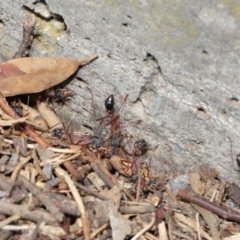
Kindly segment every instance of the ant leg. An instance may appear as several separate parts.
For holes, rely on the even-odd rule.
[[[116,113],[117,115],[123,105],[126,101],[128,97],[128,93],[124,98],[124,99],[121,104],[117,111],[113,114],[115,115]]]

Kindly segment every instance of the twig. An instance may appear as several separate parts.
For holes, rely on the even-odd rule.
[[[84,204],[80,195],[76,187],[68,174],[62,168],[58,167],[54,169],[55,170],[59,176],[63,176],[77,204],[78,208],[78,209],[81,213],[81,218],[83,226],[84,239],[89,240],[90,240],[90,222],[87,218],[85,210]]]
[[[115,185],[111,180],[105,173],[101,167],[99,166],[101,165],[92,162],[91,165],[92,168],[98,175],[109,188],[111,188]]]
[[[200,229],[199,218],[199,214],[197,211],[196,215],[196,219],[197,231],[198,240],[201,240]]]
[[[48,195],[44,193],[39,189],[32,183],[25,178],[25,177],[21,175],[18,177],[18,181],[24,185],[31,193],[39,199],[39,200],[46,208],[56,219],[58,222],[62,222],[64,215],[61,211],[59,207],[56,206]]]
[[[97,235],[110,226],[110,223],[108,222],[104,224],[93,232],[91,233],[90,238],[92,239]]]
[[[176,196],[180,197],[180,198],[192,203],[193,203],[214,213],[220,216],[225,219],[231,220],[236,222],[240,222],[240,214],[236,212],[229,208],[221,206],[217,206],[217,205],[201,197],[199,197],[190,193],[189,192],[182,189],[178,189]]]
[[[219,205],[221,204],[223,196],[224,196],[225,189],[226,183],[226,181],[222,180],[220,182],[219,191],[218,198],[216,204]]]
[[[34,15],[30,13],[26,13],[23,29],[23,35],[22,39],[21,44],[18,51],[15,54],[13,58],[18,58],[26,56],[28,50],[31,45],[32,40],[32,36],[34,29],[35,23],[35,19]]]
[[[118,183],[118,179],[115,178],[107,169],[103,168],[102,167],[102,171],[117,185],[120,186],[119,181]],[[123,187],[121,187],[121,189],[127,196],[130,200],[136,202],[136,199]]]
[[[87,188],[83,185],[77,182],[74,182],[75,185],[82,190],[83,190],[89,194],[94,196],[102,200],[108,200],[110,199],[106,197],[101,195],[101,194],[98,193]]]
[[[56,224],[57,222],[55,218],[49,213],[45,211],[41,210],[32,210],[34,211],[29,210],[29,206],[27,205],[21,205],[9,203],[5,201],[0,201],[0,212],[1,214],[10,215],[20,215],[21,217],[21,218],[29,220],[36,222],[43,221],[50,224]]]
[[[156,219],[155,215],[156,214],[154,214],[150,223],[135,235],[131,240],[136,240],[143,234],[153,226],[155,222],[155,217]]]
[[[64,149],[56,148],[48,147],[48,149],[54,151],[52,152],[61,153],[67,153],[65,154],[75,153],[79,151],[79,149]],[[36,148],[37,144],[27,144],[27,146],[29,149],[33,149]],[[2,140],[5,142],[11,144],[13,143],[13,140],[7,139],[6,138]]]
[[[15,182],[17,178],[19,173],[23,166],[25,166],[25,164],[26,164],[33,158],[30,156],[26,158],[23,158],[23,161],[19,162],[18,165],[17,165],[12,173],[11,178],[10,178],[13,183]]]
[[[176,198],[169,189],[165,186],[163,187],[166,192],[169,196],[174,202],[177,202],[177,199]]]
[[[138,174],[137,187],[136,197],[136,201],[139,202],[140,193],[141,187],[141,181],[142,179],[140,165],[140,161],[138,158],[137,165],[137,170]]]
[[[158,230],[159,236],[159,240],[167,240],[169,239],[167,233],[165,222],[166,221],[162,221],[162,222],[158,224]]]
[[[186,217],[182,214],[180,214],[175,212],[173,216],[174,218],[177,222],[179,221],[185,224],[190,227],[195,231],[197,231],[197,223],[191,219]],[[200,231],[200,235],[208,240],[213,240],[202,228],[198,231]]]
[[[28,124],[24,123],[22,125],[24,129],[28,134],[29,136],[35,140],[38,144],[47,148],[49,145],[45,140],[34,131]],[[21,118],[20,117],[7,103],[1,91],[0,93],[0,106],[4,112],[5,112],[10,116],[11,116],[15,119]],[[67,168],[67,169],[73,176],[76,180],[80,179],[82,177],[79,171],[73,167],[70,161],[67,161],[62,164]]]
[[[120,213],[125,214],[141,214],[155,212],[156,210],[156,208],[152,205],[145,206],[143,205],[139,205],[135,206],[120,206],[119,211]]]
[[[0,228],[2,228],[6,225],[12,222],[12,221],[16,221],[16,220],[20,219],[21,216],[16,214],[14,215],[10,216],[12,217],[7,218],[0,222]]]
[[[147,239],[152,240],[159,240],[159,239],[149,232],[145,232],[143,236]],[[161,238],[161,240],[162,240],[162,239]],[[164,239],[163,238],[163,240],[164,240]]]
[[[7,225],[2,228],[3,230],[16,231],[32,230],[34,230],[35,226],[36,225],[31,225],[27,224],[29,225],[22,225],[18,226],[14,225]]]

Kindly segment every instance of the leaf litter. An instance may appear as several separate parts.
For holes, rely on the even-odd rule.
[[[63,123],[46,101],[41,99],[37,102],[37,106],[30,106],[19,102],[18,106],[22,106],[22,116],[20,117],[5,97],[42,92],[46,90],[46,95],[59,93],[63,95],[53,95],[57,99],[64,100],[66,90],[55,92],[51,88],[68,78],[78,70],[79,66],[95,59],[97,55],[81,60],[76,60],[60,58],[40,58],[34,57],[14,59],[0,65],[0,215],[0,239],[37,239],[41,240],[56,239],[148,239],[152,240],[159,239],[167,240],[184,239],[238,239],[240,234],[240,224],[239,201],[240,189],[236,184],[226,182],[218,178],[216,170],[203,166],[189,175],[176,175],[171,172],[155,173],[141,160],[141,156],[156,149],[147,147],[145,140],[141,139],[137,140],[133,146],[117,146],[118,152],[115,145],[122,136],[118,113],[113,113],[112,118],[105,123],[99,122],[99,128],[109,128],[111,143],[107,141],[100,142],[97,136],[85,135],[77,135]],[[132,153],[127,153],[125,148],[134,149]],[[68,91],[66,97],[71,96]],[[22,48],[20,53],[25,52]]]

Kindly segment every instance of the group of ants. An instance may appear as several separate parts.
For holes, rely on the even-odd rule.
[[[96,121],[99,122],[100,127],[110,127],[110,133],[106,141],[102,141],[98,136],[84,135],[79,135],[74,133],[72,128],[70,132],[69,129],[70,125],[66,128],[63,123],[64,128],[55,127],[51,132],[51,136],[62,140],[66,140],[75,145],[79,145],[83,147],[87,147],[91,151],[98,152],[104,144],[108,143],[108,149],[110,148],[111,153],[108,155],[123,155],[122,157],[131,161],[131,165],[130,165],[132,176],[132,180],[135,181],[140,177],[143,181],[142,182],[145,186],[142,187],[143,190],[149,189],[147,185],[155,183],[155,179],[149,177],[149,169],[146,171],[141,171],[141,157],[149,150],[153,150],[157,148],[157,146],[150,148],[146,140],[142,139],[136,140],[133,145],[133,149],[130,153],[122,144],[122,141],[125,137],[122,131],[126,128],[122,127],[120,121],[120,117],[119,113],[121,108],[126,101],[129,95],[126,95],[121,104],[117,110],[115,108],[115,103],[113,94],[108,96],[105,101],[105,107],[107,115],[97,119],[96,116],[94,104],[93,94],[90,88],[87,88],[91,94],[92,98],[92,105]],[[66,102],[67,98],[72,97],[74,93],[70,90],[65,88],[57,88],[55,89],[51,88],[45,92],[45,97],[47,102],[51,101],[54,102],[61,102],[66,105],[71,109],[75,111]],[[20,105],[12,105],[12,107],[19,116],[23,116],[23,107]],[[133,123],[140,123],[142,120],[138,120]],[[143,175],[147,174],[147,176],[138,176]],[[148,179],[147,183],[144,179]],[[122,163],[124,166],[124,159]]]

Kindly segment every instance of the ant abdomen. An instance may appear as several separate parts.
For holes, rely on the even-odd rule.
[[[114,99],[113,95],[110,95],[110,97],[109,95],[105,101],[105,107],[107,110],[112,111],[114,108]]]
[[[64,133],[64,129],[62,128],[57,128],[53,129],[53,130],[51,134],[54,138],[55,137],[59,138],[59,139],[63,137]]]
[[[240,167],[240,152],[237,156],[237,158],[236,158],[238,166]]]

